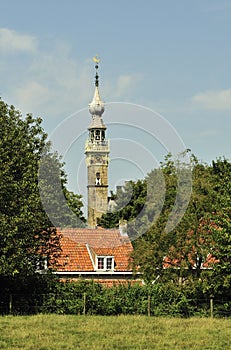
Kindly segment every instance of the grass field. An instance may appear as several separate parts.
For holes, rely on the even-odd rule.
[[[20,349],[27,350],[62,350],[67,349],[100,350],[105,349],[109,350],[113,349],[150,350],[156,349],[161,350],[165,349],[172,350],[227,350],[231,349],[231,319],[207,319],[203,318],[181,319],[171,318],[167,319],[161,318],[150,318],[143,316],[121,316],[115,317],[87,316],[36,315],[38,316],[6,316],[0,318],[0,350]]]

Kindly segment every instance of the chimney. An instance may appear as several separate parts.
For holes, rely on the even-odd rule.
[[[121,219],[119,221],[119,229],[121,236],[127,236],[127,220]]]

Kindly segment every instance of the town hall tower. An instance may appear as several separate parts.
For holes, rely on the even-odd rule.
[[[106,138],[106,127],[103,121],[102,116],[104,109],[104,104],[100,98],[99,89],[98,59],[94,59],[96,63],[95,67],[96,71],[95,78],[95,90],[93,99],[89,106],[89,111],[92,117],[92,121],[88,129],[89,132],[85,147],[86,162],[87,168],[87,181],[88,203],[88,226],[94,228],[97,226],[97,219],[101,217],[103,213],[107,213],[108,203],[108,179],[109,147],[109,142]]]

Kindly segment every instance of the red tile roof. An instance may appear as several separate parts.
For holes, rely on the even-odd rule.
[[[76,228],[70,228],[60,229],[58,228],[56,232],[75,241],[79,243],[87,244],[92,247],[105,248],[111,248],[123,245],[126,242],[130,242],[127,236],[121,236],[119,229],[105,229],[101,228],[93,229],[84,228],[80,229]]]
[[[130,255],[133,249],[130,241],[127,236],[121,236],[119,229],[100,229],[102,228],[92,229],[64,228],[66,229],[57,229],[57,231],[61,236],[61,249],[62,249],[59,259],[58,257],[57,271],[68,272],[85,272],[95,271],[95,260],[96,256],[114,256],[115,264],[115,271],[131,271],[131,268],[129,267]]]
[[[71,240],[67,237],[63,236],[61,240],[61,247],[62,251],[60,256],[58,259],[58,266],[59,266],[58,270],[67,271],[92,271],[92,264],[87,248],[86,244],[77,243]]]

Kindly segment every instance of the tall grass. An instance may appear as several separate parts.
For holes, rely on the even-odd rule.
[[[168,350],[230,350],[231,319],[215,319],[199,318],[185,319],[171,318],[167,319],[163,318],[150,318],[143,316],[121,316],[115,317],[91,316],[37,315],[35,316],[6,316],[0,318],[0,349],[5,350],[62,350],[66,349],[71,350],[81,349],[86,350],[118,349],[145,350],[149,349]]]

